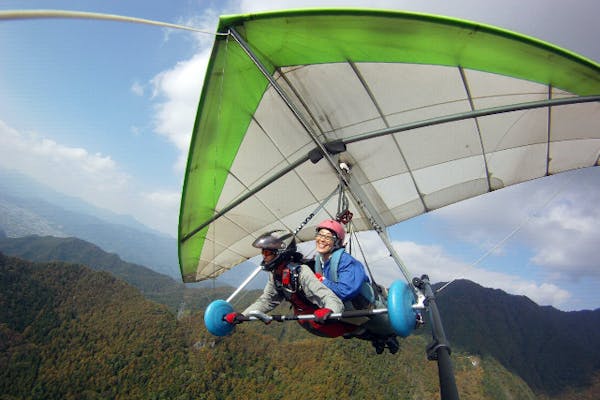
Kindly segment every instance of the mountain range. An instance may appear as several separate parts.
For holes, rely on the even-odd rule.
[[[539,396],[546,396],[554,398],[571,398],[567,394],[576,393],[573,398],[595,398],[600,388],[600,310],[591,311],[565,312],[549,307],[540,307],[526,297],[510,295],[502,291],[484,288],[470,281],[462,280],[453,283],[437,294],[437,303],[443,319],[445,330],[452,346],[454,363],[466,354],[471,354],[479,360],[495,360],[507,370],[519,376]],[[224,298],[231,288],[189,288],[142,266],[127,263],[87,242],[72,238],[30,237],[16,239],[6,238],[0,241],[0,252],[39,262],[44,260],[65,261],[88,265],[97,270],[108,271],[115,276],[128,282],[150,299],[167,305],[170,312],[192,317],[200,310],[204,309],[211,299]],[[311,339],[301,330],[281,323],[264,331],[281,342]],[[426,342],[429,329],[422,329],[417,336]],[[248,302],[259,294],[255,292],[244,295]],[[183,314],[181,304],[187,304]]]
[[[590,385],[595,376],[600,370],[600,310],[563,312],[550,306],[540,306],[525,296],[510,295],[499,289],[489,289],[467,280],[457,280],[436,295],[440,313],[443,317],[445,331],[455,347],[479,354],[492,356],[509,370],[519,374],[534,390],[557,394],[566,387],[585,387]]]
[[[404,340],[399,353],[376,355],[369,342],[360,340],[324,339],[309,335],[293,322],[268,326],[250,323],[239,325],[231,336],[215,338],[203,328],[201,311],[177,317],[163,305],[145,299],[138,290],[107,272],[95,271],[82,265],[58,262],[34,263],[0,254],[0,398],[65,399],[71,398],[184,399],[269,399],[278,398],[357,399],[438,398],[439,394],[435,363],[427,361],[423,353],[425,339],[416,335]],[[458,352],[454,355],[457,383],[462,399],[535,399],[534,394],[520,378],[508,372],[492,358]]]
[[[107,252],[117,254],[124,260],[146,266],[162,274],[180,279],[176,239],[147,227],[129,216],[116,214],[93,206],[79,199],[61,194],[51,188],[15,171],[0,168],[0,236],[13,237],[21,237],[31,235],[63,237],[76,237],[95,244]]]

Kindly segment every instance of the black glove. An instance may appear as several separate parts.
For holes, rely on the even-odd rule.
[[[232,312],[227,314],[223,317],[223,320],[232,325],[239,324],[245,321],[246,319],[243,314],[236,312]]]

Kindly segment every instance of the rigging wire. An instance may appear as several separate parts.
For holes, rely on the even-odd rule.
[[[40,19],[64,18],[67,19],[83,19],[104,20],[121,22],[136,23],[190,31],[217,36],[226,36],[230,34],[226,33],[211,32],[193,27],[184,25],[170,23],[159,21],[121,15],[67,10],[10,10],[6,11],[0,11],[0,20]]]
[[[568,179],[538,208],[536,213],[530,213],[521,223],[490,249],[467,267],[474,267],[480,263],[491,254],[501,247],[534,218],[538,215],[540,211],[547,207],[550,203],[572,183],[573,177],[577,174],[579,170],[576,170],[574,174]],[[459,278],[458,274],[452,280],[446,283],[434,292],[439,293]]]
[[[354,224],[352,223],[351,222],[351,227],[352,231],[351,235],[353,236],[359,249],[360,254],[364,261],[364,265],[368,273],[371,280],[371,284],[376,285],[376,283],[375,279],[368,262],[364,251],[358,238],[358,234],[354,228]]]
[[[312,218],[323,208],[336,193],[339,190],[341,190],[341,185],[340,185],[334,189],[334,191],[329,194],[325,199],[318,203],[317,208],[307,216],[293,232],[293,236],[296,237],[297,235]]]

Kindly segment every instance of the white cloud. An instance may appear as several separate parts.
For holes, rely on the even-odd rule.
[[[447,254],[442,246],[434,245],[423,245],[408,241],[394,241],[393,246],[409,270],[410,277],[419,277],[426,273],[432,282],[449,282],[456,279],[467,279],[475,282],[485,287],[501,289],[511,294],[527,296],[535,302],[541,305],[552,305],[558,308],[563,308],[572,297],[569,292],[551,283],[538,283],[520,276],[496,272],[473,266]],[[361,233],[359,237],[372,271],[379,283],[387,287],[396,279],[403,279],[403,276],[374,232]]]
[[[132,178],[109,156],[90,152],[84,148],[68,146],[34,133],[22,133],[0,121],[0,167],[17,170],[58,191],[84,200],[98,207],[133,216],[149,226],[172,235],[176,234],[173,221],[177,221],[179,196],[179,192],[169,192],[141,193]]]
[[[175,171],[182,173],[185,169],[189,147],[200,95],[202,88],[211,51],[215,38],[210,32],[216,32],[219,15],[224,12],[211,8],[203,8],[201,15],[193,15],[180,18],[177,23],[182,25],[195,27],[209,33],[200,33],[178,32],[171,30],[165,30],[165,40],[169,40],[171,34],[183,34],[194,39],[197,50],[193,56],[186,60],[179,61],[172,67],[157,74],[151,79],[150,84],[153,89],[152,94],[155,110],[154,131],[158,134],[163,136],[178,149],[179,155],[174,166]]]
[[[93,197],[97,195],[101,197],[97,192],[101,190],[116,192],[120,190],[128,184],[130,177],[118,169],[111,157],[97,153],[93,154],[82,148],[66,146],[34,133],[21,133],[0,121],[0,164],[6,168],[18,169],[22,172],[35,177],[39,180],[59,190],[69,194],[85,193]],[[94,204],[99,205],[101,201],[93,201]]]
[[[570,204],[558,204],[558,205],[550,209],[548,213],[543,217],[544,223],[558,226],[559,228],[580,234],[588,234],[594,230],[596,223],[595,216],[582,215],[581,210],[576,208],[576,205]]]
[[[171,69],[160,73],[153,78],[151,82],[154,88],[154,96],[159,100],[155,106],[156,111],[155,120],[155,131],[159,134],[164,136],[178,149],[180,153],[175,166],[177,171],[183,171],[186,164],[188,150],[200,94],[210,51],[206,50],[193,56],[190,60],[179,62]]]
[[[589,188],[584,192],[578,192],[568,193],[558,202],[550,207],[537,218],[529,231],[530,236],[529,240],[535,251],[532,262],[570,278],[574,276],[578,279],[589,277],[600,277],[597,261],[597,247],[600,242],[600,232],[597,228],[600,224],[600,211],[595,207],[598,203],[598,186]]]
[[[502,251],[509,247],[517,245],[529,247],[533,254],[530,262],[545,269],[548,273],[565,278],[574,276],[578,279],[589,277],[599,277],[600,271],[597,266],[596,248],[600,240],[600,212],[596,205],[600,203],[600,169],[596,168],[583,169],[533,181],[507,188],[435,211],[432,215],[446,227],[449,237],[454,241],[462,241],[478,246],[485,251],[498,244],[516,230],[515,234],[497,250]]]

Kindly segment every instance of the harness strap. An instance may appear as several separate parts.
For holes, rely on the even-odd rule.
[[[330,258],[330,267],[329,271],[331,275],[329,279],[335,282],[339,282],[338,281],[337,271],[339,263],[341,257],[344,252],[344,248],[339,248],[333,252]],[[323,274],[323,265],[320,254],[317,254],[315,258],[315,272]]]
[[[329,271],[330,275],[329,279],[335,282],[338,282],[338,277],[337,272],[339,264],[341,257],[345,250],[344,248],[339,248],[333,252],[330,258],[329,263]],[[367,282],[362,282],[359,293],[371,304],[375,303],[376,299],[375,293],[372,286]],[[315,258],[315,272],[323,274],[323,265],[320,254],[317,254]]]
[[[290,300],[290,296],[293,294],[301,291],[300,279],[299,278],[301,265],[296,263],[290,263],[282,269],[280,274],[276,272],[274,276],[274,281],[275,287],[277,291],[284,295],[287,300]]]

